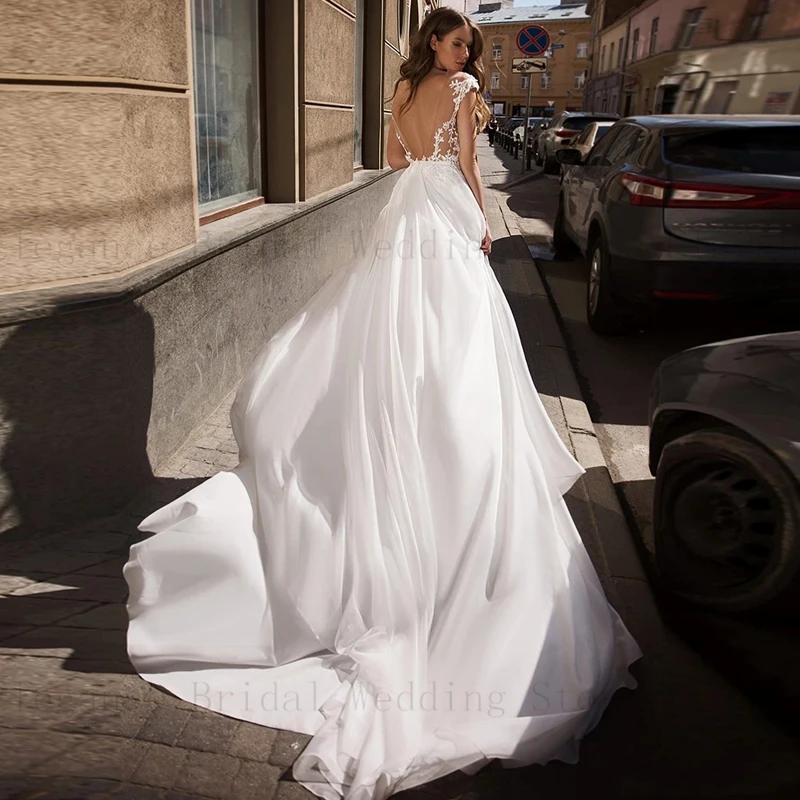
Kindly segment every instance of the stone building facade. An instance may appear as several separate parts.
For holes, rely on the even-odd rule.
[[[495,114],[506,116],[525,116],[529,79],[531,83],[531,105],[527,115],[544,116],[567,110],[581,110],[583,103],[584,80],[588,66],[590,22],[585,3],[562,2],[545,5],[540,4],[508,9],[499,7],[499,3],[484,3],[472,17],[482,31],[485,41],[483,64],[487,79],[488,94],[487,101]],[[552,48],[545,56],[548,63],[547,71],[528,75],[513,73],[513,59],[525,57],[517,45],[517,34],[528,24],[543,27],[549,34]]]
[[[436,0],[79,0],[3,0],[0,8],[0,168],[4,187],[0,200],[0,531],[26,532],[115,512],[223,399],[271,334],[305,303],[331,273],[354,256],[397,179],[385,162],[391,90],[411,37]]]

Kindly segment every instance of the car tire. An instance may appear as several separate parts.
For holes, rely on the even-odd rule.
[[[564,214],[564,203],[563,194],[560,193],[557,211],[553,227],[553,247],[556,255],[563,257],[570,257],[577,254],[578,249],[566,232]]]
[[[675,595],[697,605],[723,612],[756,612],[775,616],[796,615],[800,608],[800,485],[770,452],[732,427],[722,427],[691,432],[675,439],[664,446],[657,468],[653,517],[654,523],[656,565],[664,586]]]
[[[603,237],[598,235],[591,243],[588,252],[589,275],[587,279],[586,312],[589,326],[595,333],[603,335],[614,335],[629,332],[633,326],[630,315],[614,295],[611,283],[610,264],[611,260]]]

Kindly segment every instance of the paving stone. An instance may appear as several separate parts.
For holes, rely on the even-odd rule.
[[[51,624],[66,617],[94,608],[99,602],[59,598],[51,598],[33,595],[24,597],[6,597],[0,600],[0,623],[18,625],[44,625]]]
[[[76,738],[68,734],[46,731],[0,729],[0,774],[19,777],[40,764],[76,746],[79,742]]]
[[[77,800],[105,800],[112,796],[117,800],[123,800],[118,791],[120,786],[118,782],[110,780],[99,780],[88,778],[72,777],[70,778],[49,778],[39,779],[34,782],[27,780],[26,792],[13,796],[13,800]]]
[[[114,800],[163,800],[164,794],[164,790],[157,787],[140,786],[132,784],[124,784],[114,796]]]
[[[243,762],[233,781],[231,792],[231,796],[237,800],[264,800],[272,797],[277,789],[281,772],[280,768],[265,763]]]
[[[239,768],[239,761],[229,756],[214,753],[198,752],[190,752],[183,764],[176,780],[174,788],[184,791],[196,793],[210,798],[226,798],[231,796],[230,791],[235,776]]]
[[[299,784],[289,781],[280,781],[275,795],[273,800],[314,800],[314,795]]]
[[[194,477],[211,477],[219,471],[218,468],[213,465],[193,460],[188,460],[182,467],[182,473],[187,476]]]
[[[63,680],[63,660],[58,658],[37,657],[29,656],[10,656],[2,655],[0,659],[0,688],[11,689],[43,690],[54,689]]]
[[[46,572],[41,574],[28,576],[20,575],[0,575],[0,595],[8,595],[19,589],[23,588],[39,580],[43,580],[50,576]]]
[[[69,662],[69,671],[63,671],[49,688],[53,691],[81,695],[113,696],[123,698],[144,699],[155,703],[155,699],[150,694],[157,695],[155,691],[150,692],[150,686],[137,675],[130,664],[122,661],[102,661],[71,658]],[[0,667],[0,681],[5,668]]]
[[[104,577],[75,572],[50,578],[46,581],[33,583],[15,590],[10,597],[19,597],[49,593],[68,592],[70,600],[88,600],[102,602],[121,602],[127,597],[127,585],[121,575],[117,577]]]
[[[115,698],[116,702],[92,703],[88,708],[71,719],[56,725],[55,729],[67,732],[108,735],[129,738],[135,738],[150,715],[154,708],[154,704],[128,699],[124,700]]]
[[[162,706],[155,706],[144,724],[137,734],[137,739],[169,745],[174,745],[177,741],[180,734],[193,714],[182,709]]]
[[[233,737],[228,746],[227,754],[236,757],[256,761],[268,761],[273,748],[278,730],[246,722],[242,722],[236,730]]]
[[[178,737],[177,746],[187,749],[205,751],[213,753],[225,753],[239,724],[237,721],[214,713],[200,713],[192,715]]]
[[[127,631],[129,619],[125,603],[106,603],[84,612],[68,617],[58,622],[59,626],[105,630]]]
[[[123,572],[123,568],[127,560],[127,557],[117,556],[77,571],[74,575],[94,575],[103,577],[122,578]]]
[[[59,575],[87,567],[106,559],[103,553],[66,553],[50,549],[39,552],[29,552],[3,559],[3,568],[9,572],[30,573],[48,573],[52,575]]]
[[[105,553],[111,551],[125,543],[127,534],[119,532],[105,530],[88,533],[78,536],[69,537],[59,546],[66,552]]]
[[[172,787],[188,755],[187,751],[161,744],[138,742],[140,746],[144,748],[143,756],[130,778],[132,783],[168,789]]]
[[[214,461],[215,465],[223,469],[227,470],[235,468],[239,463],[239,459],[238,455],[227,453],[219,453]]]
[[[199,447],[192,447],[186,452],[185,456],[188,461],[195,461],[213,465],[215,459],[219,454],[218,450]]]
[[[292,765],[298,756],[304,749],[311,737],[307,735],[282,730],[277,732],[272,750],[269,758],[269,762],[277,766],[288,767]]]
[[[105,735],[84,735],[72,734],[77,744],[61,754],[40,763],[32,770],[32,774],[61,776],[76,776],[88,778],[126,781],[134,771],[143,755],[142,743]]]
[[[0,642],[18,635],[31,629],[32,626],[0,624]]]
[[[38,627],[0,643],[0,653],[8,655],[24,655],[30,652],[34,652],[43,657],[54,657],[66,659],[73,655],[81,659],[97,661],[128,662],[126,639],[124,633],[119,631],[61,626]]]
[[[59,693],[18,690],[1,690],[0,695],[0,727],[24,729],[55,729],[59,725],[85,712],[97,710],[100,706],[99,701],[105,701],[107,710],[112,708],[119,713],[119,699],[72,695]]]

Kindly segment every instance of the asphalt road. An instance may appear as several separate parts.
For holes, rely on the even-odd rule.
[[[640,547],[640,553],[653,581],[658,584],[652,561],[653,540],[651,507],[655,481],[648,469],[648,399],[652,375],[662,359],[685,348],[709,342],[774,331],[796,329],[797,320],[786,314],[764,313],[747,316],[685,312],[664,315],[647,331],[618,338],[597,336],[587,326],[585,308],[587,265],[581,256],[568,261],[554,260],[550,240],[559,192],[558,178],[544,175],[515,188],[508,200],[509,207],[522,217],[521,226],[558,312],[576,370],[612,477]],[[674,601],[667,595],[661,595],[660,609],[670,626],[777,721],[797,733],[800,729],[800,630],[796,624],[765,626],[763,622],[706,613]]]

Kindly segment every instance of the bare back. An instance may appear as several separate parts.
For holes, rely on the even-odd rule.
[[[436,161],[443,160],[458,161],[459,147],[456,117],[462,101],[469,90],[478,88],[477,79],[465,73],[455,73],[437,74],[433,73],[421,82],[412,103],[400,112],[409,92],[409,85],[406,80],[401,83],[394,101],[392,114],[398,138],[404,150],[408,161]]]

